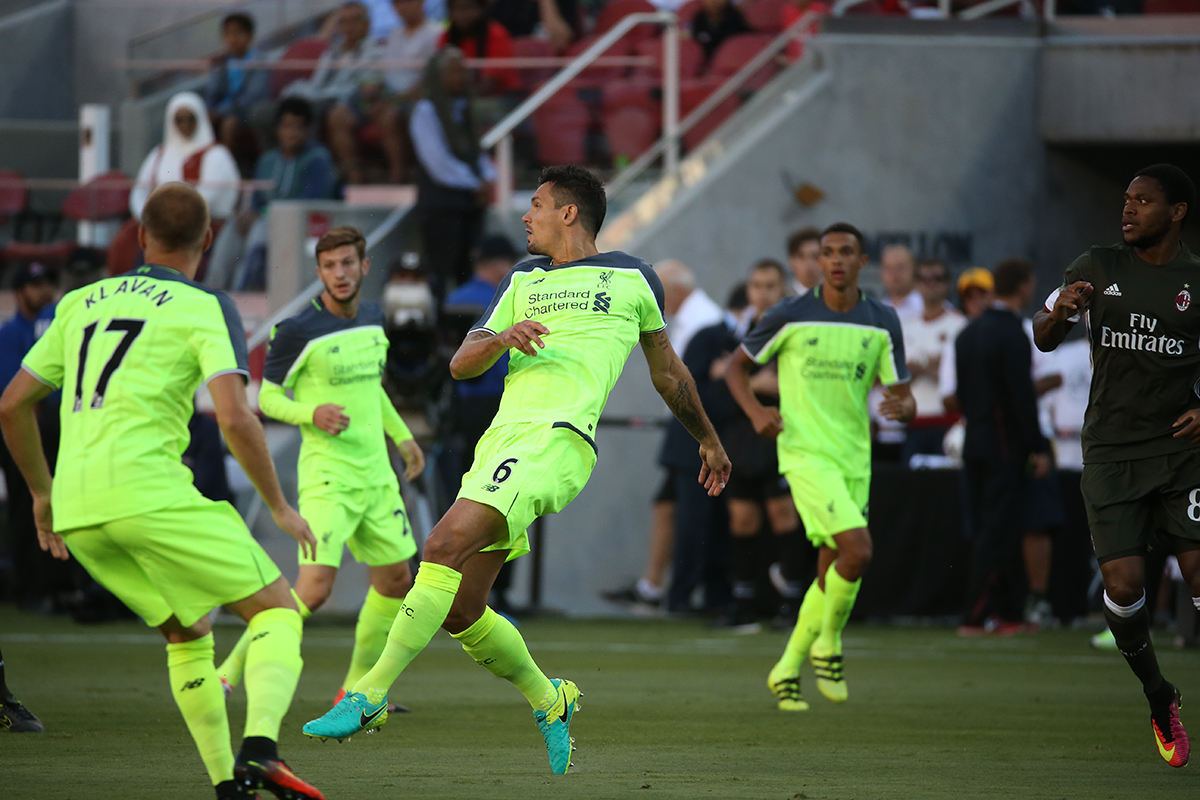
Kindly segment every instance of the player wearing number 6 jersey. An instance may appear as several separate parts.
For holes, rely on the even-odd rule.
[[[655,386],[675,414],[699,442],[703,465],[699,478],[712,496],[720,493],[729,477],[730,463],[699,401],[691,377],[665,337],[662,286],[648,265],[621,252],[598,253],[594,240],[605,215],[604,186],[586,170],[575,166],[546,168],[525,218],[529,253],[542,257],[518,264],[498,287],[492,304],[456,353],[450,369],[459,380],[479,375],[511,349],[512,356],[499,412],[479,443],[457,499],[427,539],[422,564],[377,664],[333,710],[303,727],[308,736],[342,738],[376,725],[392,683],[443,626],[481,666],[513,683],[532,705],[555,774],[568,772],[572,747],[568,729],[580,692],[571,681],[547,678],[535,663],[516,628],[485,605],[490,588],[504,562],[529,551],[525,528],[538,516],[562,510],[584,486],[597,459],[596,427],[604,404],[634,345],[640,342]]]
[[[1145,607],[1144,573],[1148,539],[1155,533],[1175,554],[1196,606],[1200,608],[1200,420],[1200,306],[1192,298],[1200,289],[1200,261],[1181,240],[1181,230],[1196,204],[1196,190],[1190,178],[1179,168],[1161,163],[1139,171],[1125,191],[1121,244],[1092,248],[1067,268],[1061,289],[1055,290],[1034,317],[1035,342],[1042,351],[1054,350],[1081,316],[1087,318],[1093,375],[1082,435],[1084,467],[1080,483],[1093,543],[1105,586],[1105,615],[1118,648],[1144,687],[1159,753],[1171,766],[1182,767],[1188,762],[1190,745],[1179,715],[1182,694],[1161,673],[1150,636],[1150,619]]]
[[[316,543],[307,523],[284,500],[258,420],[247,405],[244,386],[248,372],[244,330],[235,306],[224,294],[208,290],[191,280],[212,237],[206,203],[191,186],[174,182],[158,188],[145,204],[138,236],[148,265],[71,292],[60,302],[53,324],[29,353],[0,400],[0,423],[10,451],[32,492],[41,547],[66,560],[70,552],[102,584],[166,637],[170,688],[220,798],[251,797],[259,787],[290,798],[323,798],[319,791],[297,778],[275,752],[279,726],[291,702],[301,669],[301,620],[286,582],[229,503],[206,501],[193,486],[191,472],[181,463],[197,386],[207,381],[226,440],[280,526],[311,551]],[[222,690],[213,662],[214,648],[207,612],[223,604],[248,621],[253,637],[246,658],[247,719],[241,753],[234,759]],[[61,386],[62,441],[53,482],[39,441],[33,409],[36,402]]]

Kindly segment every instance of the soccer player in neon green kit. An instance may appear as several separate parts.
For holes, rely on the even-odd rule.
[[[804,597],[798,619],[783,656],[770,672],[767,683],[782,710],[807,710],[800,688],[799,669],[806,654],[813,660],[819,691],[831,700],[842,703],[849,697],[843,670],[841,631],[847,622],[872,553],[872,543],[866,520],[870,480],[870,439],[867,396],[877,378],[887,389],[879,410],[885,418],[907,421],[915,417],[916,405],[910,391],[900,323],[894,310],[860,292],[857,275],[867,262],[861,233],[851,225],[839,222],[823,231],[819,258],[825,282],[805,296],[787,299],[768,310],[733,356],[726,378],[732,394],[752,421],[758,434],[778,439],[780,469],[786,477],[809,539],[819,548],[818,575]],[[780,409],[763,407],[751,392],[747,373],[750,362],[766,363],[778,355]]]
[[[372,667],[383,650],[389,631],[413,579],[407,562],[417,551],[387,448],[385,434],[395,442],[406,464],[405,478],[412,481],[424,468],[424,455],[380,383],[388,349],[382,312],[376,303],[361,302],[360,287],[370,268],[365,239],[358,229],[347,226],[330,229],[316,244],[317,273],[326,289],[302,311],[279,324],[272,333],[259,403],[265,415],[301,427],[303,440],[299,460],[299,509],[317,536],[316,554],[310,559],[301,551],[299,572],[294,591],[301,615],[306,618],[329,599],[346,544],[356,558],[369,566],[370,585],[358,618],[350,666],[337,701]],[[240,682],[250,634],[247,630],[218,671],[227,686]]]
[[[225,439],[280,526],[310,551],[317,545],[308,524],[284,499],[259,422],[247,403],[244,386],[248,374],[245,332],[235,305],[227,296],[192,281],[203,252],[212,242],[208,208],[202,197],[186,183],[167,183],[155,190],[145,204],[138,235],[147,265],[69,293],[59,304],[53,324],[28,354],[0,401],[0,424],[13,457],[31,488],[40,545],[59,559],[73,554],[92,576],[165,636],[171,690],[220,798],[247,798],[263,787],[281,797],[323,799],[323,794],[294,775],[275,752],[279,727],[293,696],[301,669],[302,624],[287,583],[230,504],[202,498],[182,461],[196,388],[207,381]],[[247,620],[253,636],[246,658],[247,717],[243,745],[235,761],[221,686],[213,663],[214,645],[207,613],[222,604]],[[63,391],[61,444],[53,481],[40,443],[34,411],[36,403],[60,386]]]
[[[519,263],[498,287],[493,302],[454,356],[450,370],[458,380],[481,374],[511,349],[511,359],[500,410],[476,448],[474,464],[464,477],[458,499],[430,533],[419,572],[377,664],[331,712],[303,726],[308,736],[339,739],[383,723],[389,687],[442,626],[462,644],[465,651],[489,671],[512,682],[530,703],[545,740],[552,772],[563,775],[569,769],[572,746],[568,728],[581,693],[572,681],[547,678],[534,661],[516,628],[485,605],[491,586],[505,561],[530,551],[525,529],[537,516],[562,510],[584,486],[597,459],[595,432],[603,406],[634,345],[640,342],[655,386],[673,412],[700,443],[700,481],[714,497],[726,486],[731,464],[700,403],[692,378],[664,335],[662,285],[648,264],[619,252],[599,253],[594,243],[607,207],[602,183],[580,166],[547,167],[525,217],[528,252],[541,257]]]

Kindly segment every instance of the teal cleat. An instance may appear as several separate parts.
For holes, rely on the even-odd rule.
[[[359,732],[372,733],[386,722],[388,717],[388,705],[386,695],[377,703],[370,703],[366,695],[351,691],[323,716],[304,725],[303,732],[307,736],[324,740],[332,738],[341,741]]]
[[[569,726],[574,713],[579,709],[578,699],[582,694],[573,682],[561,679],[550,680],[558,690],[558,697],[553,707],[548,711],[534,710],[534,717],[543,735],[546,745],[551,769],[554,774],[566,774],[572,765],[571,758],[574,740],[569,736]]]

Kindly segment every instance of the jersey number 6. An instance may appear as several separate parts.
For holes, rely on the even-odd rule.
[[[518,458],[508,458],[501,462],[495,471],[492,477],[492,481],[497,484],[501,483],[508,479],[512,473],[512,468],[508,465],[518,463]]]
[[[121,364],[132,344],[144,328],[145,320],[117,318],[110,321],[104,331],[116,331],[123,332],[124,336],[103,368],[90,402],[90,409],[102,409],[105,394],[112,375]],[[99,323],[93,322],[84,328],[80,350],[74,397],[74,411],[79,412],[82,408],[83,391],[82,387],[90,344]]]

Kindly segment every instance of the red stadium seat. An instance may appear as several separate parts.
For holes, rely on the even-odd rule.
[[[602,111],[604,116],[628,108],[636,108],[651,114],[657,118],[661,117],[660,82],[633,79],[606,85],[603,90]]]
[[[114,170],[97,176],[71,191],[65,201],[62,210],[64,216],[72,220],[97,222],[121,218],[129,214],[129,201],[131,186],[130,179],[122,172]]]
[[[514,58],[553,57],[557,54],[553,46],[546,40],[535,37],[517,37],[512,40]],[[524,68],[518,70],[521,82],[522,92],[531,93],[534,89],[553,76],[557,70],[553,67],[532,69]]]
[[[628,106],[604,114],[604,128],[608,141],[610,154],[615,159],[622,158],[633,160],[647,150],[658,137],[658,120],[652,112],[642,107]]]
[[[684,80],[698,76],[704,63],[704,51],[692,38],[681,38],[679,43],[680,77]],[[655,61],[653,66],[635,68],[635,75],[639,77],[651,78],[660,83],[662,78],[663,44],[661,39],[641,41],[636,47],[636,55],[652,57]]]
[[[682,5],[676,13],[679,27],[683,30],[690,30],[692,22],[696,15],[700,12],[701,8],[700,0],[690,0]]]
[[[613,27],[624,17],[633,13],[653,13],[658,10],[646,0],[610,0],[604,6],[597,18],[595,29],[596,35],[602,35]],[[643,40],[656,37],[660,29],[657,25],[647,23],[635,26],[622,38],[628,40],[630,51],[639,42]]]
[[[572,164],[583,164],[586,160],[586,136],[591,124],[591,116],[586,106],[572,95],[566,92],[560,92],[532,114],[533,123],[539,159],[543,165]]]
[[[280,60],[318,60],[328,47],[330,40],[320,37],[308,37],[296,41],[289,45]],[[315,67],[303,68],[278,68],[271,71],[268,80],[271,96],[275,98],[279,97],[286,86],[296,80],[311,77]]]
[[[601,88],[607,84],[622,80],[628,72],[628,68],[617,66],[591,66],[586,68],[569,83],[567,89],[588,89]],[[600,57],[627,56],[631,54],[632,44],[627,37],[622,37],[603,53]],[[566,57],[575,58],[595,43],[597,36],[592,36],[584,38],[570,46],[566,52]]]
[[[684,144],[688,150],[694,149],[738,109],[740,102],[736,93],[721,102],[684,135]],[[685,84],[681,89],[680,100],[681,118],[686,117],[717,89],[721,81],[712,79],[699,79]]]
[[[20,173],[9,170],[0,170],[0,222],[15,218],[24,212],[28,208],[29,194],[24,179]]]
[[[708,74],[724,77],[731,76],[762,51],[774,37],[769,34],[752,33],[733,36],[723,42],[714,55]],[[753,75],[742,87],[746,89],[757,89],[766,84],[775,74],[777,70],[775,64],[769,63]]]
[[[746,20],[752,29],[761,33],[779,33],[782,29],[782,18],[781,11],[787,0],[754,0],[742,8]]]

